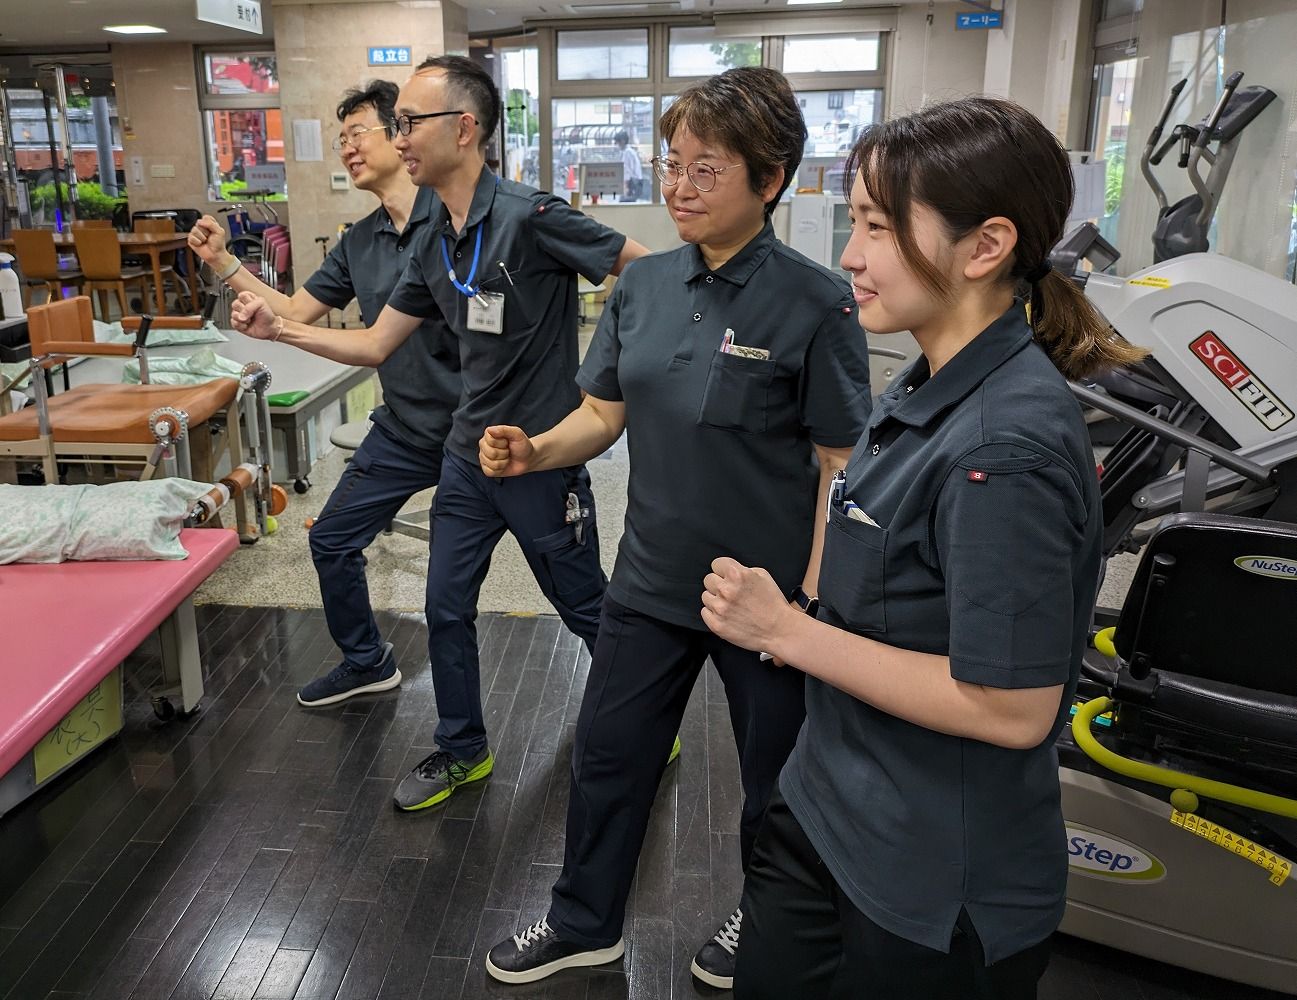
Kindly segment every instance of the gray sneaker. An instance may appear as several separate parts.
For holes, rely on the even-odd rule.
[[[436,805],[448,798],[459,785],[484,779],[492,772],[494,761],[489,748],[485,748],[470,760],[459,760],[451,753],[439,749],[421,761],[399,785],[394,796],[395,807],[404,811],[416,811]]]

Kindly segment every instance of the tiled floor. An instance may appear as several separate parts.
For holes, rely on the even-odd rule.
[[[645,1000],[724,995],[692,983],[687,967],[693,951],[733,907],[740,889],[736,836],[739,801],[736,759],[721,687],[710,670],[697,688],[681,730],[685,752],[664,778],[628,915],[625,959],[600,971],[566,973],[531,987],[504,987],[486,979],[481,960],[488,946],[543,914],[561,856],[571,737],[588,657],[555,618],[485,615],[479,622],[487,716],[498,764],[491,780],[458,793],[444,808],[407,816],[391,809],[392,784],[431,748],[435,715],[422,626],[416,619],[380,616],[409,675],[400,690],[330,711],[304,711],[293,701],[295,689],[335,660],[320,612],[205,606],[198,613],[209,670],[206,705],[195,718],[165,725],[155,722],[144,692],[160,670],[149,645],[127,663],[128,722],[122,737],[0,822],[0,998],[11,1000],[197,1000],[253,998],[441,1000],[487,996]],[[1060,936],[1040,994],[1043,1000],[1259,999],[1277,995],[1230,985]]]

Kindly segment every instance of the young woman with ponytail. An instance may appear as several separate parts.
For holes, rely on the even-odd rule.
[[[1065,381],[1138,359],[1140,352],[1117,338],[1068,279],[1049,270],[1047,253],[1060,237],[1073,192],[1068,156],[1036,117],[1006,100],[971,98],[929,107],[870,129],[853,150],[848,172],[853,231],[840,263],[850,273],[862,327],[875,337],[909,329],[924,355],[882,395],[827,509],[817,620],[791,611],[765,571],[719,557],[704,582],[704,622],[724,640],[771,655],[806,674],[807,720],[770,804],[747,871],[734,991],[737,998],[1032,998],[1048,959],[1048,940],[1062,918],[1068,864],[1053,741],[1066,720],[1086,639],[1100,568],[1101,506],[1086,428]]]

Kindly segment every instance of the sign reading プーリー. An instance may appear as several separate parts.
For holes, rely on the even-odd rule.
[[[977,13],[957,13],[956,30],[972,30],[998,28],[1003,27],[1002,12],[996,10]]]
[[[263,33],[261,5],[260,0],[195,0],[197,20],[259,34]]]

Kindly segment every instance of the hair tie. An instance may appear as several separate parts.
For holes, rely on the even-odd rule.
[[[1025,280],[1029,283],[1035,285],[1042,281],[1052,270],[1052,266],[1047,259],[1025,275]]]

